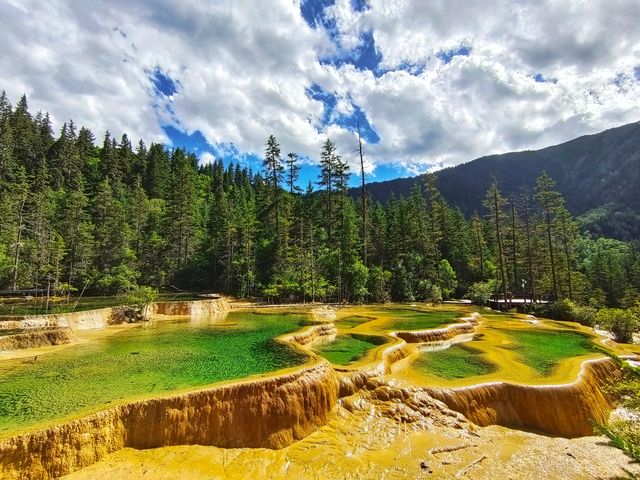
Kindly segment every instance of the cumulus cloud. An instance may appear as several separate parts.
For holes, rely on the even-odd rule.
[[[32,109],[50,111],[57,126],[69,118],[92,129],[98,137],[108,128],[116,137],[126,131],[130,137],[171,143],[163,126],[169,125],[189,135],[199,131],[219,155],[262,154],[267,135],[276,134],[284,152],[295,151],[315,162],[324,138],[330,136],[353,168],[357,169],[355,122],[365,123],[372,133],[366,146],[367,168],[372,173],[376,165],[393,164],[413,173],[454,165],[485,154],[541,147],[639,119],[640,6],[636,0],[577,0],[529,2],[462,0],[438,2],[372,0],[357,10],[352,0],[303,0],[322,21],[307,22],[298,1],[274,0],[269,2],[172,0],[102,1],[53,0],[48,2],[0,0],[0,39],[4,47],[0,62],[0,86],[13,100],[26,92]],[[164,77],[173,84],[165,93],[157,85]]]
[[[215,159],[214,155],[209,152],[205,152],[201,154],[199,158],[200,164],[205,165],[213,163]]]

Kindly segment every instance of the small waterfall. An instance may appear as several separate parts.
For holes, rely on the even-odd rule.
[[[548,385],[540,386],[511,384],[506,382],[497,382],[458,388],[427,388],[426,390],[432,397],[442,401],[451,409],[461,413],[475,423],[481,426],[496,424],[505,426],[530,428],[554,435],[569,437],[593,435],[592,421],[605,422],[612,407],[611,401],[601,390],[604,385],[621,375],[621,370],[611,358],[584,361],[577,380],[572,383],[564,385]]]

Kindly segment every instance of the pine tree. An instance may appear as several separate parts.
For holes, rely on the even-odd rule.
[[[427,217],[428,221],[427,226],[427,233],[428,251],[427,255],[428,263],[428,268],[434,272],[441,257],[441,252],[440,245],[443,238],[443,233],[442,229],[443,221],[443,211],[444,201],[441,194],[437,188],[437,179],[435,175],[431,174],[427,174],[425,179],[426,189],[426,201]]]
[[[266,177],[271,186],[272,192],[272,206],[275,216],[275,224],[276,232],[279,232],[280,195],[280,185],[284,169],[282,163],[280,147],[274,135],[270,135],[267,140],[263,165]]]
[[[13,259],[12,280],[12,290],[17,290],[19,283],[21,263],[21,256],[25,231],[27,227],[27,202],[29,195],[29,186],[25,169],[22,165],[17,168],[15,176],[8,192],[11,202],[9,210],[11,218],[13,219],[13,250],[12,255]]]
[[[9,100],[5,90],[0,93],[0,128],[1,130],[9,120],[12,112],[12,106]]]
[[[525,226],[528,275],[528,280],[531,296],[531,301],[536,302],[536,278],[534,269],[534,265],[536,262],[533,244],[531,219],[529,201],[529,196],[525,191],[522,195],[523,211]]]
[[[572,301],[574,297],[573,292],[572,271],[574,267],[574,252],[578,231],[577,227],[569,212],[563,206],[557,210],[557,228],[562,249],[564,256],[566,272],[566,276],[568,291],[568,298]]]
[[[168,207],[167,211],[169,222],[168,226],[169,250],[170,258],[177,269],[184,266],[196,247],[196,234],[198,218],[198,205],[195,164],[193,158],[189,156],[181,149],[175,149],[172,156],[172,177],[169,189]]]
[[[53,187],[57,189],[62,188],[68,188],[72,189],[77,188],[81,182],[80,177],[82,173],[82,163],[77,146],[77,138],[74,125],[71,121],[69,124],[64,123],[59,137],[49,152],[49,161]]]
[[[287,171],[287,183],[289,187],[289,192],[292,196],[294,192],[298,192],[301,190],[295,185],[299,177],[300,166],[298,162],[300,157],[295,153],[288,153],[286,161]]]
[[[104,137],[102,149],[100,153],[100,159],[102,178],[104,179],[108,179],[111,186],[115,189],[117,189],[122,179],[121,172],[118,165],[118,161],[115,140],[112,139],[109,131],[107,131]]]
[[[144,179],[144,186],[149,198],[161,198],[166,199],[168,194],[171,171],[171,164],[168,153],[161,144],[151,144],[147,156],[146,172]]]
[[[63,254],[64,242],[54,227],[55,223],[56,204],[53,190],[49,187],[50,180],[46,162],[42,161],[35,176],[31,195],[29,196],[27,208],[29,212],[28,225],[28,231],[33,241],[33,247],[28,261],[33,265],[33,284],[37,288],[45,278],[50,279],[52,274],[57,284],[61,274],[60,269]]]
[[[515,205],[515,201],[513,197],[509,199],[510,225],[510,238],[511,242],[510,246],[511,250],[512,276],[513,281],[512,284],[512,291],[518,291],[518,242],[517,237],[518,237],[516,208]]]
[[[490,210],[495,232],[495,236],[498,252],[498,260],[500,275],[500,279],[504,302],[508,303],[507,286],[507,281],[502,233],[503,211],[506,202],[500,193],[495,177],[492,184],[487,192],[485,206]]]
[[[34,171],[38,159],[36,149],[36,128],[31,115],[28,110],[28,104],[26,96],[23,95],[9,118],[9,122],[12,131],[14,148],[13,153],[15,159],[26,169],[26,173],[28,174]]]
[[[552,277],[552,291],[554,299],[559,299],[558,292],[557,267],[555,259],[553,238],[554,236],[554,220],[558,209],[562,206],[563,200],[559,193],[554,190],[555,186],[555,182],[550,178],[546,172],[543,172],[536,182],[535,191],[535,197],[542,210],[545,229],[547,240],[547,245]]]
[[[64,259],[64,265],[68,284],[82,288],[87,286],[90,280],[90,274],[94,258],[94,227],[89,214],[89,200],[85,192],[85,184],[81,176],[81,182],[76,188],[63,191],[58,207],[56,224],[67,248],[67,253]],[[102,199],[111,203],[110,192],[104,191]],[[104,212],[102,219],[106,219],[108,212]],[[110,241],[106,238],[103,245]],[[108,233],[101,230],[102,235]],[[104,252],[99,251],[100,255]]]
[[[140,256],[149,208],[149,201],[139,176],[134,180],[130,211],[132,228],[132,243],[133,249],[137,259]]]
[[[18,164],[14,156],[14,142],[12,129],[10,124],[8,122],[0,127],[0,193],[8,190],[14,178]]]
[[[116,152],[118,175],[123,182],[129,186],[132,186],[135,179],[135,175],[131,176],[136,164],[136,157],[133,151],[131,142],[125,132],[121,138],[120,142],[116,148]]]
[[[478,269],[480,273],[480,279],[481,281],[485,280],[484,263],[485,260],[484,255],[485,245],[484,238],[482,230],[482,221],[477,213],[474,213],[471,220],[474,235],[478,261]]]
[[[122,203],[116,196],[108,178],[100,183],[94,202],[93,208],[95,215],[95,246],[98,253],[96,257],[96,265],[99,271],[96,286],[106,293],[115,293],[125,291],[137,283],[137,273],[131,267],[131,263],[134,259],[133,252],[129,249],[130,229],[127,222],[125,209]]]
[[[320,162],[320,171],[318,185],[324,189],[323,194],[325,201],[325,227],[330,245],[332,243],[332,239],[334,215],[333,211],[334,207],[333,190],[335,183],[334,177],[336,172],[336,163],[339,158],[336,153],[336,148],[335,143],[328,138],[323,145]]]

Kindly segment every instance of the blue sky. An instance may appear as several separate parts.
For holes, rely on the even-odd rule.
[[[489,154],[543,147],[639,119],[640,93],[640,4],[635,0],[507,2],[495,0],[451,0],[443,2],[368,0],[273,0],[264,3],[247,0],[194,0],[86,1],[54,0],[44,7],[35,0],[0,0],[0,40],[4,46],[0,62],[0,85],[14,101],[26,92],[32,109],[51,112],[56,129],[69,119],[90,128],[99,139],[107,128],[117,139],[125,131],[130,138],[184,147],[195,152],[203,163],[217,158],[259,168],[267,136],[275,134],[284,153],[298,152],[304,165],[301,185],[315,179],[320,148],[327,136],[336,142],[339,154],[358,172],[357,127],[363,137],[368,180],[376,181],[437,170]]]
[[[375,47],[375,41],[370,30],[361,32],[358,46],[351,49],[344,48],[341,44],[337,26],[324,11],[336,3],[330,0],[307,0],[300,5],[300,13],[310,28],[317,29],[324,29],[336,48],[335,51],[319,59],[320,64],[339,68],[346,65],[351,65],[360,71],[370,71],[377,76],[382,74],[380,67],[381,56]],[[374,145],[380,142],[380,138],[369,122],[365,112],[352,99],[348,98],[351,110],[348,114],[337,111],[338,99],[336,93],[326,90],[315,82],[305,90],[308,97],[322,103],[323,109],[320,125],[323,130],[330,125],[337,125],[355,134],[359,133],[364,142],[369,145]],[[222,149],[210,143],[200,130],[187,132],[170,124],[166,124],[162,127],[170,142],[169,146],[182,147],[201,155],[206,152],[219,159],[249,166],[255,171],[260,170],[261,158],[259,154],[241,151],[234,145],[225,145]],[[158,66],[148,72],[149,78],[153,84],[155,96],[159,99],[166,99],[178,93],[181,84]],[[384,164],[376,167],[374,171],[368,173],[370,180],[381,181],[408,175],[406,169],[401,166],[392,164]],[[310,182],[314,183],[318,180],[319,169],[313,160],[306,156],[300,174],[299,185],[304,188]],[[449,63],[455,55],[468,55],[469,51],[465,46],[459,49],[438,53],[443,62]],[[354,1],[350,4],[354,11],[362,12],[367,9],[366,1]],[[359,185],[361,177],[360,171],[352,171],[351,185]],[[401,66],[401,70],[416,71],[410,66]],[[158,108],[163,108],[166,103],[161,101]],[[357,143],[354,143],[352,151],[357,148]],[[352,155],[354,151],[344,152]]]

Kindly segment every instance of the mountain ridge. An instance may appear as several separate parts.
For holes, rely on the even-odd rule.
[[[465,163],[436,172],[438,188],[451,205],[460,208],[465,215],[470,215],[477,211],[494,175],[497,181],[505,198],[517,194],[524,189],[531,192],[538,176],[545,170],[556,182],[558,191],[565,197],[567,207],[571,213],[579,217],[583,229],[597,236],[608,236],[625,240],[640,239],[640,133],[640,122],[634,122],[597,133],[579,137],[569,141],[537,150],[529,150],[484,156]],[[424,182],[424,175],[367,184],[367,191],[377,200],[384,202],[392,195],[408,195],[412,186],[417,182]]]

